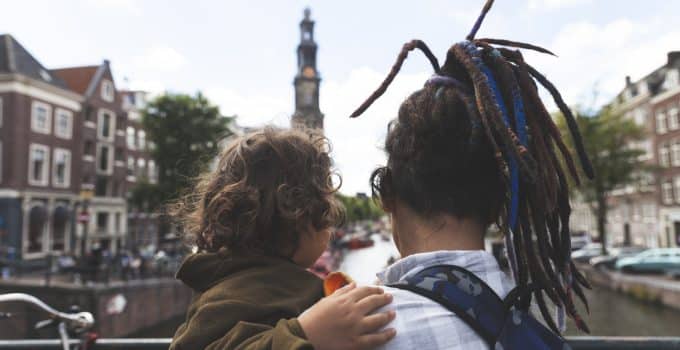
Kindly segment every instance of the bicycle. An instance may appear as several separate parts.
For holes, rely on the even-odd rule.
[[[91,332],[95,322],[93,316],[90,312],[80,311],[76,306],[72,306],[70,313],[61,312],[51,307],[41,300],[31,295],[23,293],[10,293],[8,294],[0,294],[0,303],[7,302],[21,302],[29,304],[39,309],[48,314],[49,318],[36,323],[35,329],[41,329],[56,326],[59,336],[60,343],[63,350],[86,350],[96,341],[97,337],[95,333]],[[54,341],[22,341],[16,341],[12,342],[18,347],[27,348],[37,345],[50,345]],[[11,313],[0,313],[0,319],[7,319],[13,316]],[[71,339],[69,333],[78,335],[82,338],[78,340]]]

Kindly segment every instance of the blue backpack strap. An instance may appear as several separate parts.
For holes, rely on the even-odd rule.
[[[427,268],[397,283],[388,286],[410,291],[433,300],[454,313],[468,325],[488,344],[491,349],[569,349],[569,345],[560,336],[553,333],[530,315],[527,311],[529,305],[516,305],[540,287],[532,284],[523,289],[515,288],[503,300],[482,280],[474,274],[463,268],[451,265],[440,265]]]
[[[474,274],[463,268],[451,265],[439,265],[437,266],[429,267],[397,283],[388,285],[390,287],[407,290],[431,299],[454,313],[473,329],[493,349],[504,327],[507,311],[502,299],[482,280]]]

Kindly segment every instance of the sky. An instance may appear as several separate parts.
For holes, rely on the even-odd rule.
[[[375,1],[267,0],[234,1],[122,0],[3,0],[5,4],[0,14],[0,33],[10,33],[48,68],[99,64],[105,59],[110,60],[118,88],[141,89],[157,94],[165,91],[187,93],[203,92],[226,115],[236,115],[239,125],[258,127],[267,124],[287,126],[294,110],[293,79],[296,72],[296,48],[300,37],[298,25],[306,6],[310,6],[315,22],[315,38],[319,46],[317,62],[321,77],[320,105],[325,117],[325,131],[332,144],[336,167],[343,179],[342,193],[369,192],[368,179],[373,169],[386,162],[382,147],[388,122],[395,117],[401,101],[422,86],[432,72],[428,61],[417,52],[412,53],[387,93],[360,118],[349,120],[348,115],[377,87],[391,67],[403,43],[415,38],[425,41],[442,63],[448,47],[464,38],[486,0],[385,0]],[[626,74],[637,80],[665,63],[667,51],[680,50],[680,1],[652,0],[497,0],[476,37],[502,38],[533,43],[551,49],[558,57],[526,53],[527,61],[546,74],[561,91],[568,104],[594,108],[609,100],[623,88]]]

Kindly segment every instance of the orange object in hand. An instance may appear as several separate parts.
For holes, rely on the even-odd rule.
[[[352,282],[353,282],[352,278],[346,274],[342,272],[331,272],[324,280],[324,290],[325,296],[329,296],[335,291]]]

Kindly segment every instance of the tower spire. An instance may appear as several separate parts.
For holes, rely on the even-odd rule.
[[[295,111],[291,119],[291,126],[295,128],[300,128],[323,129],[323,119],[324,117],[319,108],[319,88],[321,79],[318,72],[316,62],[317,45],[314,39],[314,26],[315,22],[311,19],[311,11],[308,7],[303,12],[304,16],[300,23],[300,42],[297,48],[297,61],[298,65],[297,73],[294,80],[295,94]]]

